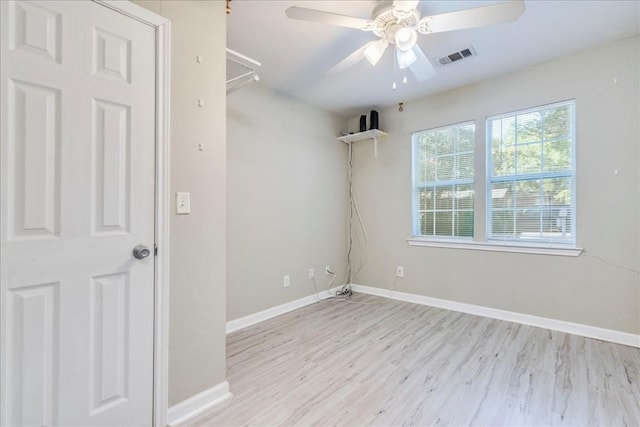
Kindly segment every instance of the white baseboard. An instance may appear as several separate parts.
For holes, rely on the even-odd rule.
[[[203,413],[233,396],[229,390],[229,384],[226,380],[214,386],[169,408],[167,415],[168,426],[176,426],[184,423]]]
[[[419,295],[360,285],[352,284],[352,291],[373,295],[424,305],[481,316],[523,324],[572,334],[620,344],[640,348],[640,335],[559,320],[497,309]]]
[[[274,307],[240,318],[226,322],[226,333],[228,334],[247,327],[292,311],[314,303],[332,296],[330,295],[340,288],[339,286],[328,291],[323,291],[318,294],[314,294]]]

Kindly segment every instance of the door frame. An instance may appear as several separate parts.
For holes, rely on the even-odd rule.
[[[116,11],[150,26],[155,29],[156,69],[155,152],[155,243],[157,247],[157,255],[155,259],[154,307],[153,394],[153,425],[159,427],[167,426],[168,398],[168,340],[169,274],[170,166],[170,46],[171,26],[169,20],[127,0],[91,0],[96,3]]]

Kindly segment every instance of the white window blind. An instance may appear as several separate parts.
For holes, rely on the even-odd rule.
[[[574,160],[575,142],[575,101],[569,101],[487,118],[487,151],[488,155],[487,174],[487,239],[526,243],[543,243],[551,246],[555,243],[575,246],[575,164]]]
[[[417,132],[412,135],[413,172],[413,236],[428,237],[473,239],[474,222],[474,192],[473,188],[474,166],[474,149],[475,127],[473,121]]]

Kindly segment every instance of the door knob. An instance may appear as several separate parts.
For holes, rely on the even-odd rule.
[[[150,252],[149,248],[143,245],[137,245],[133,250],[133,256],[137,259],[143,259],[149,256]]]

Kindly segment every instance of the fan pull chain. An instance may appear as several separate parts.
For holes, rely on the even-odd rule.
[[[231,0],[226,0],[226,13],[228,16],[231,12],[231,9],[230,4]]]
[[[392,84],[392,88],[394,92],[397,88],[396,81],[395,82],[396,68],[396,58],[394,57],[392,61],[393,65],[393,73],[394,79]]]

